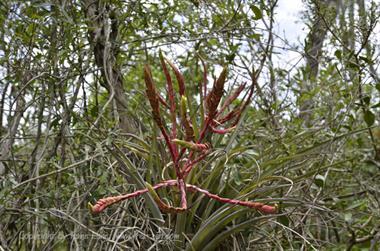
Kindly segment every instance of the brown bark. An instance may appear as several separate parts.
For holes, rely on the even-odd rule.
[[[88,22],[89,40],[93,47],[94,56],[96,65],[100,68],[103,80],[102,86],[106,88],[110,95],[116,102],[116,109],[119,119],[119,127],[123,133],[134,133],[137,131],[133,117],[127,110],[128,106],[128,101],[123,84],[123,78],[120,66],[116,63],[116,59],[119,53],[117,46],[119,43],[118,33],[119,25],[116,11],[110,9],[110,6],[98,0],[86,0],[84,3],[85,12]]]
[[[16,108],[15,108],[13,116],[12,117],[9,113],[8,120],[8,129],[6,134],[5,134],[1,143],[0,154],[0,160],[5,160],[9,159],[14,141],[16,134],[17,133],[19,124],[25,109],[25,100],[22,95],[18,92],[16,88],[12,88],[11,95],[15,97]],[[2,176],[6,173],[7,169],[6,171],[5,161],[0,161],[0,176]]]

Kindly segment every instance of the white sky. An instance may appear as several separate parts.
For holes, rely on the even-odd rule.
[[[275,22],[275,28],[274,30],[277,35],[283,39],[287,40],[288,44],[287,44],[279,38],[275,40],[275,45],[282,47],[289,48],[289,46],[296,48],[297,45],[302,45],[308,30],[304,22],[301,18],[302,14],[301,12],[305,10],[305,6],[302,0],[278,0],[278,6],[276,9]],[[275,64],[280,67],[286,67],[284,68],[292,67],[302,58],[301,54],[295,51],[289,50],[280,50],[281,53],[277,55],[275,60]],[[299,48],[300,52],[302,52],[302,48]]]
[[[284,33],[287,39],[291,42],[296,42],[299,37],[305,35],[305,30],[306,26],[304,24],[301,20],[301,12],[305,10],[305,6],[301,0],[279,0],[277,9],[276,14],[276,19],[278,26],[278,34]]]

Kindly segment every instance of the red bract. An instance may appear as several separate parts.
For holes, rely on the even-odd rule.
[[[207,95],[206,100],[206,105],[208,112],[208,117],[210,120],[214,119],[214,118],[217,113],[217,108],[220,102],[224,90],[224,86],[227,74],[227,69],[225,66],[222,71],[219,77],[215,82],[210,93]]]
[[[250,102],[256,82],[256,77],[252,76],[252,84],[245,95],[241,104],[225,115],[221,116],[222,114],[242,92],[246,85],[239,86],[235,92],[226,98],[220,109],[218,110],[224,91],[224,87],[228,73],[226,66],[222,71],[220,75],[215,82],[210,92],[207,95],[207,68],[203,60],[201,59],[204,69],[203,82],[200,89],[200,97],[205,99],[204,103],[207,114],[202,120],[200,132],[196,140],[194,133],[193,125],[187,111],[187,103],[184,77],[175,65],[160,52],[160,60],[166,80],[169,104],[156,91],[150,69],[147,64],[144,69],[144,76],[146,88],[146,94],[152,109],[152,114],[153,118],[161,132],[170,153],[176,174],[177,180],[165,180],[153,186],[146,182],[146,189],[139,190],[133,193],[100,199],[94,206],[89,204],[90,208],[93,213],[99,213],[112,204],[149,192],[157,204],[161,211],[169,213],[181,213],[188,209],[186,192],[199,192],[212,199],[225,203],[253,208],[263,213],[268,214],[276,213],[278,207],[263,204],[263,203],[224,198],[191,184],[186,184],[185,179],[195,165],[204,159],[211,151],[211,142],[205,142],[205,136],[208,134],[225,134],[234,130],[240,118],[241,114]],[[175,186],[180,190],[180,203],[179,207],[171,206],[162,201],[156,191],[158,189],[164,187],[172,187]],[[164,105],[170,112],[171,129],[170,133],[166,131],[166,124],[163,117],[160,112],[160,103]],[[180,105],[176,105],[176,98],[171,77],[166,64],[168,64],[175,74],[178,84]],[[177,107],[180,106],[179,117],[181,123],[184,139],[178,139],[177,126]],[[228,128],[224,125],[230,122]],[[222,125],[226,128],[217,128]],[[179,152],[177,145],[182,149]],[[187,157],[183,157],[187,151]]]

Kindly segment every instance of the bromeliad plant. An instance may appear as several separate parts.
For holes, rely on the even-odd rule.
[[[145,65],[144,72],[144,76],[146,87],[146,94],[149,100],[152,111],[152,115],[155,122],[160,130],[169,151],[175,172],[176,180],[164,180],[153,186],[146,182],[146,188],[128,194],[105,198],[98,200],[95,205],[90,205],[90,208],[93,213],[99,213],[112,204],[141,195],[145,193],[150,193],[157,204],[161,211],[169,213],[178,213],[186,211],[188,209],[186,192],[192,193],[199,192],[212,199],[225,203],[244,206],[255,209],[263,213],[268,214],[275,213],[278,207],[268,205],[258,202],[246,201],[224,198],[191,184],[187,184],[185,180],[195,165],[203,160],[211,151],[211,142],[206,142],[206,138],[210,138],[211,134],[225,134],[231,132],[235,128],[241,117],[241,114],[250,102],[255,85],[257,85],[256,76],[252,76],[252,83],[244,96],[240,105],[235,107],[229,112],[225,113],[226,109],[235,101],[245,88],[245,84],[238,87],[229,97],[225,99],[224,103],[218,108],[223,95],[227,74],[227,67],[223,69],[220,75],[214,83],[211,91],[207,94],[207,67],[201,58],[204,70],[203,73],[203,80],[200,84],[200,97],[204,106],[200,117],[201,125],[199,133],[196,138],[192,121],[190,119],[187,109],[187,104],[186,91],[184,77],[175,65],[160,52],[160,60],[166,80],[168,104],[156,90],[149,65]],[[163,201],[156,192],[156,190],[165,187],[177,187],[180,192],[180,203],[179,207],[170,206]],[[169,109],[171,122],[170,133],[166,128],[166,124],[160,110],[160,104]],[[176,78],[178,84],[179,98],[179,110],[176,100],[176,96],[171,77],[167,65],[172,69]],[[181,122],[180,131],[177,127],[177,120]]]

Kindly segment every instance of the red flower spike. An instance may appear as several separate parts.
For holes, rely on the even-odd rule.
[[[257,210],[263,213],[267,214],[276,213],[277,211],[277,206],[272,206],[266,205],[262,203],[257,202],[243,201],[232,199],[224,198],[217,195],[213,194],[206,190],[205,190],[193,185],[187,185],[188,189],[188,190],[193,192],[196,191],[204,194],[208,197],[217,201],[231,204],[245,206],[256,209]]]
[[[211,91],[207,96],[206,99],[206,105],[208,112],[208,116],[209,120],[212,120],[215,116],[217,112],[217,108],[223,94],[224,89],[224,85],[227,75],[227,69],[225,66],[219,77],[215,82]]]
[[[179,95],[181,96],[185,95],[185,83],[183,75],[181,73],[175,65],[168,59],[164,56],[163,57],[165,60],[167,62],[174,72],[178,83],[179,89]]]
[[[146,93],[149,101],[152,108],[152,112],[153,118],[160,128],[162,125],[162,123],[159,108],[159,102],[158,95],[155,89],[152,76],[151,75],[151,71],[149,66],[145,64],[144,71],[144,77],[146,85]]]
[[[226,100],[221,108],[218,113],[217,116],[222,113],[223,113],[224,110],[235,100],[236,100],[236,99],[244,89],[246,85],[247,84],[242,84],[244,85],[239,86],[232,95],[227,98],[227,100]]]
[[[151,71],[148,65],[145,65],[144,70],[144,76],[146,87],[146,93],[149,101],[152,108],[152,112],[153,118],[155,121],[161,132],[162,133],[170,152],[170,153],[173,160],[174,162],[176,158],[176,152],[173,144],[171,144],[169,137],[164,127],[161,117],[159,107],[159,101],[157,95],[157,93],[155,89],[153,79],[151,75]]]
[[[162,52],[160,51],[159,53],[160,57],[160,61],[163,69],[166,80],[168,93],[170,107],[170,111],[172,127],[172,131],[171,138],[173,139],[177,137],[177,131],[176,126],[177,128],[176,117],[176,111],[175,96],[171,77],[169,72],[166,66],[165,60]],[[177,153],[177,149],[175,147],[175,149]]]
[[[92,213],[99,213],[109,206],[118,202],[138,196],[148,192],[148,189],[143,189],[141,190],[135,191],[135,192],[123,195],[109,197],[98,200],[96,204],[94,206],[89,203],[89,207]],[[153,189],[158,189],[162,187],[177,185],[177,181],[175,180],[166,180],[153,186]]]
[[[244,90],[245,85],[240,86],[231,96],[227,98],[219,112],[217,110],[224,91],[224,85],[227,75],[227,68],[224,68],[218,79],[216,80],[210,93],[206,96],[207,74],[207,69],[204,61],[200,58],[204,67],[203,86],[204,90],[200,89],[201,97],[205,97],[205,106],[208,112],[203,121],[203,125],[199,135],[198,139],[194,140],[194,131],[190,120],[187,113],[187,102],[185,92],[185,85],[183,76],[175,66],[166,58],[160,52],[160,59],[166,79],[169,101],[169,106],[165,101],[156,91],[155,87],[149,66],[145,64],[144,71],[144,76],[146,87],[146,93],[152,109],[152,115],[154,120],[159,128],[166,143],[169,149],[176,173],[177,180],[165,180],[153,186],[147,183],[146,188],[128,194],[109,197],[98,200],[94,206],[89,203],[89,207],[92,213],[99,213],[109,206],[118,202],[138,196],[143,194],[149,192],[157,204],[161,211],[169,213],[180,213],[186,211],[188,207],[186,196],[186,192],[199,192],[216,201],[253,208],[265,214],[277,213],[277,206],[272,206],[257,202],[247,201],[243,201],[221,197],[208,191],[194,185],[186,184],[184,180],[194,166],[205,158],[211,151],[211,143],[202,143],[206,133],[224,134],[233,130],[235,124],[239,121],[242,111],[247,107],[251,100],[253,93],[253,88],[257,84],[255,76],[252,76],[252,84],[249,91],[243,99],[243,104],[235,108],[222,118],[218,118],[224,111],[240,94]],[[185,129],[185,140],[177,139],[176,125],[177,117],[175,99],[175,95],[170,75],[165,63],[165,61],[169,64],[177,79],[179,88],[179,93],[181,97],[180,114],[183,126]],[[172,187],[175,186],[180,190],[180,207],[174,207],[163,202],[155,190],[164,187]],[[164,105],[170,108],[172,127],[170,137],[165,128],[163,117],[161,117],[159,106],[160,102]],[[215,128],[233,119],[236,119],[231,128],[223,129]],[[191,149],[181,170],[180,165],[182,156],[186,151],[186,149]],[[177,144],[183,147],[179,154],[176,145]]]
[[[183,126],[185,130],[185,140],[188,141],[194,141],[194,130],[190,119],[187,113],[187,99],[185,96],[181,96],[181,111],[180,113]]]
[[[160,188],[165,187],[178,186],[178,181],[174,180],[167,180],[153,186],[146,184],[148,188],[137,191],[133,193],[100,199],[94,206],[90,205],[92,213],[99,213],[109,206],[117,202],[138,196],[139,195],[149,192],[151,194],[161,210],[164,212],[175,213],[180,213],[186,211],[186,205],[182,205],[185,207],[174,207],[170,206],[165,203],[160,199],[155,191]],[[235,199],[224,198],[217,195],[213,194],[206,190],[190,184],[183,184],[189,192],[199,192],[204,194],[208,197],[223,203],[229,203],[229,204],[245,206],[255,209],[265,214],[271,214],[276,213],[278,209],[277,205],[273,206],[266,205],[262,203],[256,202],[235,200]]]
[[[204,61],[202,57],[198,55],[199,58],[202,64],[203,68],[203,88],[200,89],[201,98],[203,97],[201,96],[206,97],[207,95],[207,81],[208,83],[207,78],[207,66]],[[202,94],[203,91],[203,96]]]

